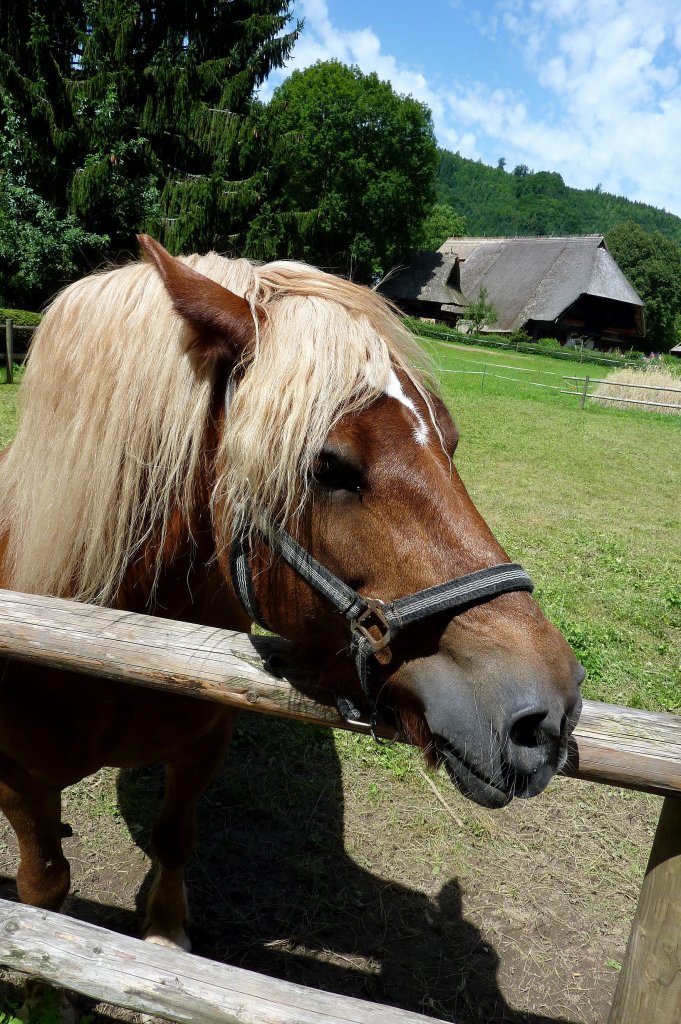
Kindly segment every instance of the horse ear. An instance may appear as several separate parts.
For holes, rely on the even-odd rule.
[[[143,253],[156,267],[176,310],[192,328],[186,349],[208,363],[223,358],[233,364],[241,357],[245,349],[254,343],[256,332],[253,313],[247,301],[204,275],[197,272],[180,260],[170,255],[162,245],[148,235],[137,235]]]

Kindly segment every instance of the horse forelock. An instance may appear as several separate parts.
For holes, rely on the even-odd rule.
[[[173,512],[180,508],[190,531],[197,493],[205,491],[205,444],[213,410],[216,368],[194,364],[183,346],[183,325],[152,266],[137,263],[78,281],[54,300],[35,336],[21,394],[22,418],[16,440],[3,460],[0,484],[0,533],[10,533],[5,572],[14,589],[104,603],[113,601],[133,560],[149,555],[145,547],[153,540],[158,547],[157,572]],[[265,512],[274,521],[286,521],[305,503],[310,466],[334,424],[346,413],[363,408],[388,388],[392,368],[403,371],[425,396],[424,379],[416,363],[420,350],[383,299],[371,291],[300,264],[279,262],[260,267],[212,254],[185,258],[188,265],[249,300],[258,330],[254,350],[246,355],[219,439],[212,505],[231,521],[215,523],[216,543],[223,544],[231,531],[233,509]]]

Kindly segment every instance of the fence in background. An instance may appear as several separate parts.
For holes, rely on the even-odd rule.
[[[310,677],[302,675],[289,660],[287,644],[282,640],[253,636],[57,599],[0,591],[0,656],[179,693],[306,722],[367,733],[370,724],[344,722],[330,697],[309,698]],[[349,998],[321,993],[169,950],[148,951],[139,942],[38,910],[0,901],[0,963],[98,999],[179,1021],[193,1020],[205,1024],[310,1024],[324,1020],[332,1024],[426,1024],[434,1019]],[[569,776],[661,794],[665,798],[608,1024],[678,1024],[681,992],[681,717],[587,702],[570,744]]]
[[[588,377],[582,378],[565,376],[564,381],[573,382],[572,387],[568,386],[562,393],[576,396],[580,398],[580,407],[584,409],[586,399],[608,402],[624,403],[630,405],[635,405],[676,410],[681,413],[681,402],[670,403],[629,398],[611,395],[601,395],[588,390],[590,385],[606,385],[611,388],[632,388],[681,395],[681,388],[672,388],[658,385],[636,384]]]
[[[569,376],[556,371],[523,367],[511,364],[491,362],[473,358],[455,351],[454,358],[466,365],[482,367],[482,369],[454,368],[437,365],[437,373],[442,376],[458,374],[481,377],[481,390],[484,391],[486,380],[503,380],[527,387],[535,387],[579,398],[581,410],[585,408],[586,399],[609,402],[622,402],[626,404],[659,408],[680,409],[680,403],[665,403],[622,397],[599,395],[589,388],[603,384],[624,389],[637,388],[681,395],[681,387],[677,388],[655,385],[623,383],[592,377]],[[528,379],[528,375],[555,379],[556,383]],[[497,373],[501,370],[510,370],[525,377],[513,376],[507,373]]]
[[[538,344],[529,342],[507,342],[498,337],[493,339],[489,336],[467,335],[460,332],[448,332],[433,328],[428,324],[418,320],[406,318],[406,323],[412,333],[449,345],[453,344],[469,344],[484,348],[512,351],[537,355],[548,355],[554,358],[581,363],[585,361],[612,367],[638,367],[642,365],[640,360],[609,356],[597,350],[586,348],[583,341],[575,349],[560,348],[542,349]]]
[[[31,326],[16,325],[12,319],[5,319],[4,345],[0,347],[0,362],[5,362],[6,372],[6,382],[12,384],[14,380],[14,364],[18,357],[24,359],[32,336],[36,328]]]

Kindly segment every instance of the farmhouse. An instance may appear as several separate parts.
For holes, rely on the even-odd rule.
[[[465,304],[478,298],[481,288],[487,289],[488,300],[498,313],[498,321],[487,330],[503,334],[522,328],[535,337],[553,336],[563,340],[576,335],[615,345],[635,346],[646,336],[643,302],[611,256],[602,235],[516,238],[450,238],[434,253],[417,253],[405,267],[386,277],[378,289],[395,301],[406,313],[452,322],[461,318]]]
[[[437,252],[416,252],[406,265],[387,275],[377,289],[395,301],[407,315],[448,321],[454,323],[462,314],[467,301],[457,285],[459,269],[456,256]]]

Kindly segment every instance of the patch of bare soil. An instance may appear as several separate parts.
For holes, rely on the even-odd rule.
[[[200,955],[312,986],[389,1004],[463,1024],[605,1024],[659,808],[658,800],[637,794],[558,779],[542,797],[491,813],[460,798],[443,775],[424,777],[416,754],[406,750],[391,761],[368,741],[251,715],[244,718],[228,760],[201,802],[199,848],[188,869],[194,951]],[[102,773],[65,792],[63,816],[75,833],[63,843],[74,873],[67,913],[132,935],[139,932],[150,864],[147,838],[163,784],[160,768]],[[16,845],[8,826],[0,818],[0,897],[15,898]],[[0,1009],[17,1005],[17,977],[6,976]],[[83,1012],[122,1018],[122,1011],[82,1003]]]

